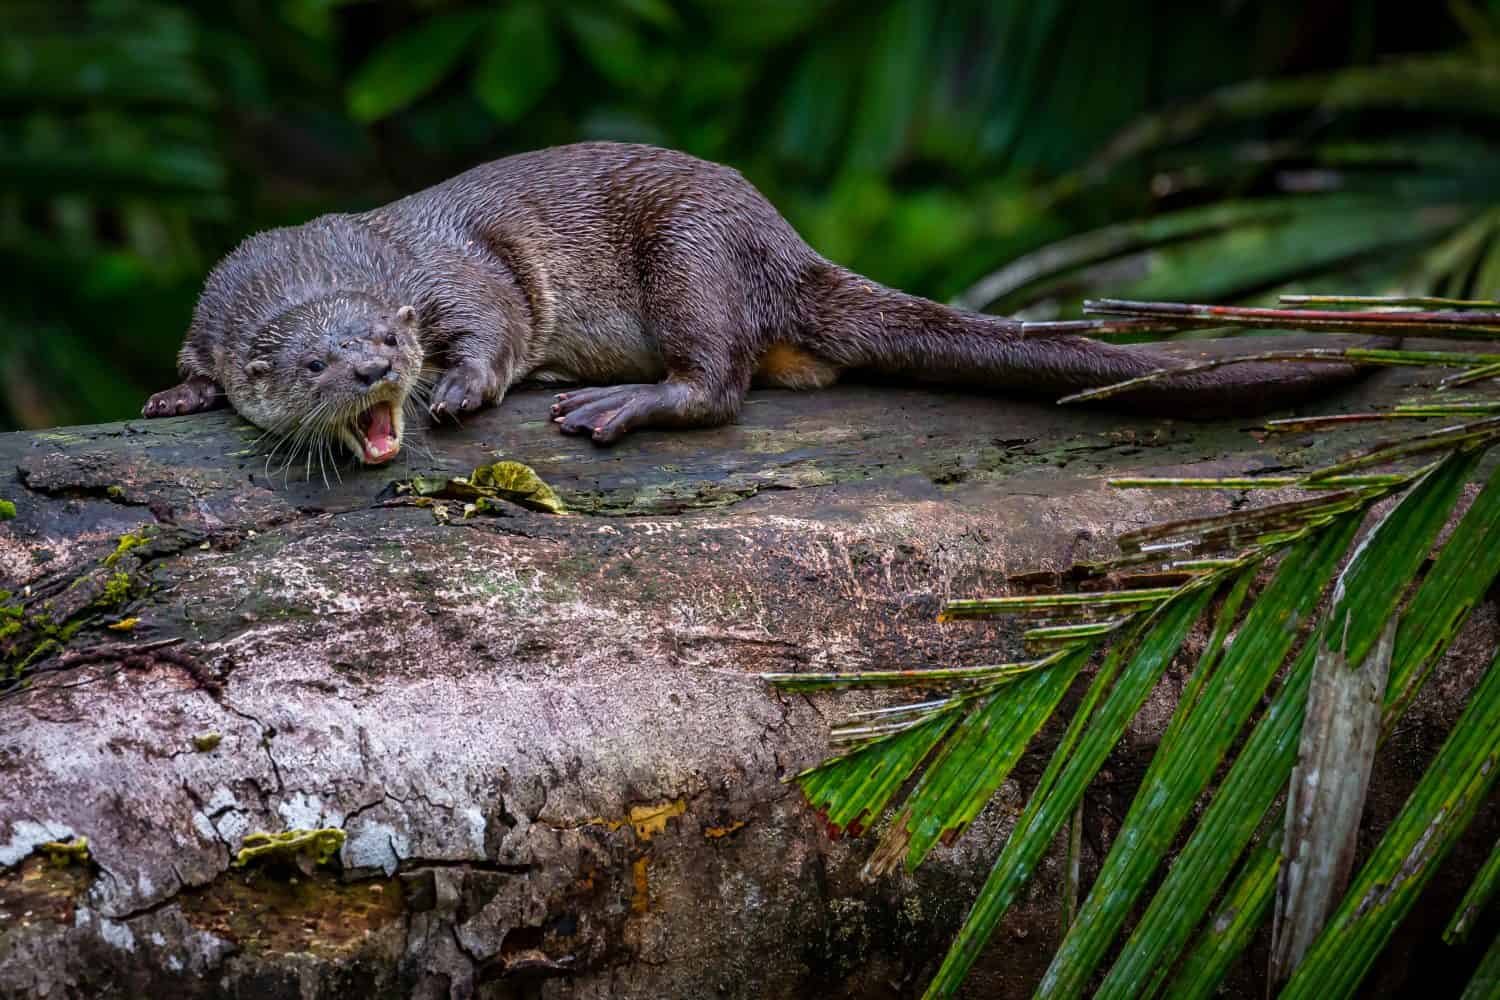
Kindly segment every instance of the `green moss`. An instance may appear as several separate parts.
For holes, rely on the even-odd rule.
[[[0,521],[11,520],[17,516],[17,509],[13,501],[0,499]]]
[[[48,863],[57,867],[64,867],[72,864],[87,865],[90,860],[88,837],[80,836],[66,842],[56,841],[47,842],[39,845],[36,850],[45,857]]]
[[[98,594],[82,606],[70,601],[70,613],[58,613],[51,599],[32,606],[29,615],[22,605],[0,605],[0,640],[5,640],[7,648],[0,662],[0,674],[13,678],[20,677],[33,663],[60,650],[81,630],[97,620],[101,611],[112,611],[131,600],[135,578],[122,567],[109,571],[126,553],[145,544],[152,537],[148,531],[121,536],[115,550],[105,557],[102,564],[71,581],[67,590],[85,588],[85,592]],[[0,599],[10,598],[10,593],[4,593]]]
[[[63,647],[57,639],[47,638],[36,645],[11,671],[11,677],[18,677],[34,663],[52,653],[61,651]]]
[[[113,566],[120,558],[132,549],[144,545],[149,539],[149,535],[143,531],[136,534],[126,534],[121,536],[116,549],[104,559],[103,566],[108,567]]]
[[[106,606],[113,607],[122,604],[129,599],[131,588],[131,576],[127,573],[122,571],[114,574],[106,581],[99,603]]]
[[[237,867],[245,867],[252,864],[289,863],[301,868],[327,864],[339,853],[345,841],[345,831],[337,828],[323,828],[312,830],[291,830],[279,833],[256,832],[246,835],[233,863]]]

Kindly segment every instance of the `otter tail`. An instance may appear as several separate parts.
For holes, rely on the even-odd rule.
[[[1005,390],[1053,398],[1182,365],[1183,361],[1142,347],[1118,345],[1069,334],[1024,335],[1019,321],[961,310],[887,288],[836,265],[821,262],[809,269],[802,285],[802,340],[806,347],[839,367],[870,370],[911,380]],[[1107,403],[1138,411],[1194,418],[1255,413],[1291,403],[1360,376],[1363,369],[1341,362],[1275,363],[1241,364],[1161,379],[1109,397]]]

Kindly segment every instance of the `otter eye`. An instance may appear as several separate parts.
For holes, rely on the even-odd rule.
[[[326,366],[324,362],[315,359],[307,363],[308,370],[314,373],[322,372]]]
[[[385,336],[384,341],[387,346],[395,347],[398,343],[398,339],[395,333],[387,333]]]

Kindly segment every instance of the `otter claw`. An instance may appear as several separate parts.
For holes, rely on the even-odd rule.
[[[465,368],[456,368],[446,373],[434,392],[429,411],[435,419],[451,416],[455,419],[475,411],[497,396],[499,387],[494,374]]]
[[[203,376],[192,376],[179,385],[152,395],[141,411],[143,416],[149,418],[188,414],[215,409],[226,405],[227,400],[220,386],[210,378]]]

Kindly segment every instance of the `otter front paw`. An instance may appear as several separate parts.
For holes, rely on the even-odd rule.
[[[498,378],[494,372],[472,365],[459,365],[448,370],[441,378],[432,395],[429,410],[433,418],[454,417],[472,412],[495,400],[500,388]]]
[[[227,399],[221,387],[213,380],[204,376],[192,376],[179,385],[152,395],[141,411],[143,416],[149,418],[172,416],[207,411],[226,405]]]

